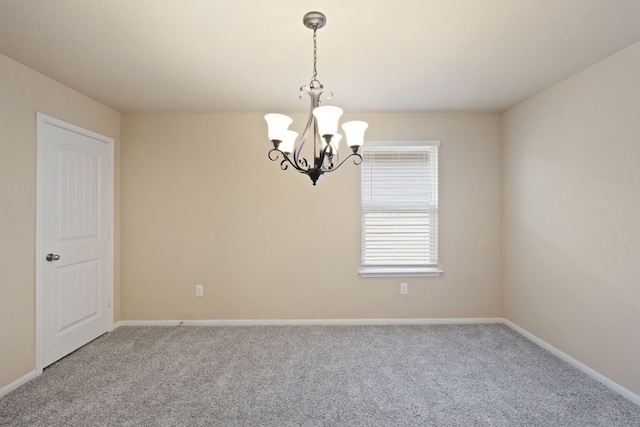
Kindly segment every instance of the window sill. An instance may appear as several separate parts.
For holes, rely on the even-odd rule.
[[[436,277],[441,275],[443,271],[436,267],[376,267],[368,266],[366,267],[362,266],[359,272],[361,278],[377,277]]]

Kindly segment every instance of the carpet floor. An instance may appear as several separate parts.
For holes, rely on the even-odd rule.
[[[640,426],[640,407],[614,392],[503,325],[404,325],[400,326],[231,326],[121,327],[101,337],[45,369],[43,374],[0,399],[0,426],[387,426]]]

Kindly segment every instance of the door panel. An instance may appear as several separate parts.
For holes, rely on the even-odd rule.
[[[110,231],[112,210],[110,160],[113,148],[111,140],[51,119],[39,121],[39,167],[40,173],[39,188],[39,262],[40,268],[39,303],[41,350],[41,366],[45,367],[108,331],[110,319],[109,311],[110,301]]]
[[[58,213],[59,225],[58,223],[59,239],[64,240],[98,237],[99,203],[98,197],[100,192],[99,181],[100,174],[99,167],[99,158],[92,154],[79,150],[75,147],[67,147],[63,146],[58,149],[59,190]]]
[[[90,322],[100,315],[100,293],[99,260],[88,260],[88,261],[67,267],[57,268],[55,276],[55,286],[56,305],[55,309],[56,317],[56,332],[59,336],[71,328],[80,327],[86,322]]]

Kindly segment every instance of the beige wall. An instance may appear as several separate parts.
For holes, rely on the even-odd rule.
[[[118,166],[120,126],[120,114],[23,66],[0,54],[0,198],[1,202],[0,219],[0,388],[27,374],[35,368],[35,271],[36,145],[36,112],[41,112],[116,139],[116,209],[118,209]],[[118,272],[116,270],[116,292],[119,291]],[[118,226],[118,211],[116,211],[116,230]],[[117,303],[115,317],[119,318]],[[117,255],[115,268],[119,268]],[[116,249],[119,243],[116,239]]]
[[[505,317],[635,393],[640,394],[640,168],[640,42],[507,111],[503,116],[504,281],[504,311]]]
[[[636,358],[640,353],[639,266],[640,168],[636,167],[640,154],[640,44],[635,45],[500,115],[464,113],[368,113],[349,116],[369,121],[368,139],[440,139],[440,263],[445,273],[440,278],[360,279],[358,273],[360,244],[359,169],[349,165],[321,179],[315,188],[306,176],[280,171],[277,163],[267,160],[266,126],[260,114],[123,114],[121,127],[120,114],[0,55],[0,215],[0,388],[34,369],[34,277],[36,138],[35,115],[36,110],[116,139],[116,230],[122,230],[121,243],[116,234],[116,280],[115,319],[287,319],[493,317],[502,315],[639,395],[640,373]],[[205,297],[194,297],[194,284],[205,284]],[[409,282],[409,296],[399,295],[399,282]],[[294,115],[297,128],[304,122],[304,115]]]
[[[335,173],[323,176],[315,188],[305,175],[280,170],[278,163],[267,160],[266,125],[261,114],[123,114],[122,128],[122,319],[285,319],[501,317],[501,119],[499,114],[354,114],[346,119],[360,118],[369,121],[368,139],[440,139],[440,261],[445,274],[438,278],[362,279],[358,275],[360,248],[359,168],[348,164]],[[194,297],[194,284],[205,284],[205,297]],[[399,295],[399,282],[409,282],[409,295]],[[296,114],[293,127],[303,126],[305,116]]]

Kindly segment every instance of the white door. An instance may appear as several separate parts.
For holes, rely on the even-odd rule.
[[[38,308],[40,370],[108,331],[111,326],[112,256],[111,230],[113,205],[111,168],[113,148],[113,140],[38,113],[38,242],[36,267],[38,271],[37,296]]]

